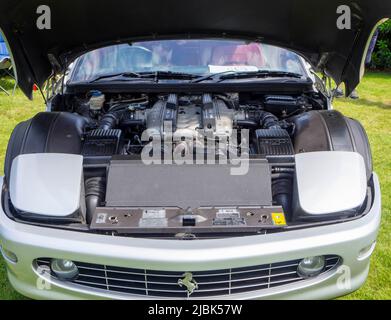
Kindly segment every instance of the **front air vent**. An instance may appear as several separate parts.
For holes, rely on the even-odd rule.
[[[79,275],[76,279],[68,282],[86,288],[100,289],[112,293],[146,296],[159,298],[188,298],[215,297],[268,289],[307,280],[297,275],[297,269],[300,259],[283,262],[239,268],[190,272],[148,270],[75,262],[79,270]],[[325,274],[340,265],[342,259],[334,255],[326,256],[326,266],[321,274]],[[37,259],[36,264],[44,270],[50,270],[50,258]],[[185,285],[179,284],[187,279],[198,287],[190,295]]]

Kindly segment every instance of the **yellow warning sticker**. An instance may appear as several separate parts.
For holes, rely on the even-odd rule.
[[[272,213],[272,218],[274,225],[277,225],[282,226],[287,224],[286,221],[284,213]]]

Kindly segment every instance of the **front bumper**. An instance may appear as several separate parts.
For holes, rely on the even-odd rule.
[[[110,293],[60,282],[56,280],[41,279],[33,268],[33,261],[38,258],[45,257],[66,259],[90,263],[140,269],[168,271],[201,271],[243,267],[299,259],[309,256],[322,255],[337,255],[343,258],[343,267],[315,278],[288,285],[227,296],[219,296],[218,299],[290,299],[328,299],[345,295],[356,290],[363,285],[368,275],[370,259],[378,233],[381,217],[381,198],[378,178],[374,173],[374,203],[369,213],[360,219],[338,224],[300,230],[264,235],[225,239],[189,241],[140,239],[98,235],[39,227],[17,223],[7,218],[4,213],[0,211],[0,234],[2,247],[15,253],[19,259],[17,263],[7,262],[8,277],[14,288],[25,296],[40,299],[142,299],[146,297]],[[50,285],[42,285],[42,281],[49,281]]]

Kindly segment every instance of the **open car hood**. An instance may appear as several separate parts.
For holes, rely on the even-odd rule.
[[[8,41],[15,63],[19,84],[24,93],[31,98],[33,84],[41,86],[54,71],[61,71],[77,56],[94,48],[109,44],[127,41],[158,38],[202,37],[250,39],[277,45],[291,49],[302,55],[315,67],[325,72],[338,83],[345,82],[348,94],[357,86],[361,78],[363,61],[369,40],[376,25],[381,19],[391,16],[391,1],[385,0],[259,0],[228,1],[224,0],[199,0],[195,1],[173,0],[156,1],[152,0],[92,0],[44,1],[51,11],[51,30],[40,30],[37,26],[37,20],[42,14],[37,14],[37,8],[44,3],[39,0],[1,0],[0,26]],[[341,5],[348,5],[351,9],[352,22],[351,29],[337,29],[337,8]]]

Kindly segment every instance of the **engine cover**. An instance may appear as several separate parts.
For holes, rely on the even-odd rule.
[[[261,159],[249,159],[249,172],[245,175],[231,175],[231,165],[144,165],[142,161],[130,160],[119,160],[112,160],[109,168],[106,199],[107,207],[152,207],[156,208],[167,207],[194,208],[220,206],[272,206],[271,177],[268,161]]]
[[[163,136],[169,133],[167,123],[172,129],[172,133],[176,138],[187,137],[199,138],[206,137],[210,138],[223,137],[228,137],[232,135],[235,110],[228,108],[225,102],[219,99],[212,99],[212,95],[206,94],[202,96],[202,102],[197,101],[197,97],[189,97],[183,100],[179,100],[170,95],[167,100],[159,100],[147,114],[147,130],[150,135],[159,135]]]

